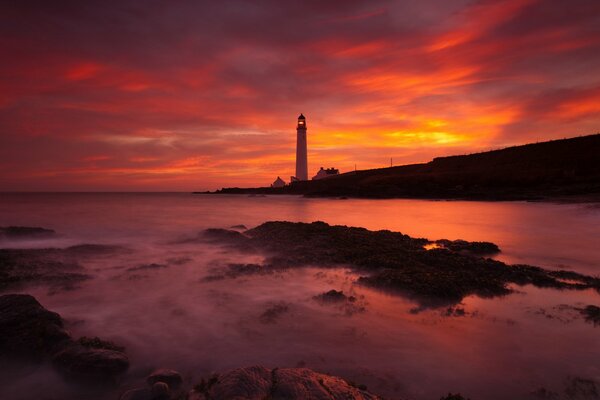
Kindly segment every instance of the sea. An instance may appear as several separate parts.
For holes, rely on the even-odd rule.
[[[213,374],[244,366],[305,367],[342,377],[388,399],[436,400],[452,391],[474,400],[587,398],[600,389],[600,327],[584,320],[578,309],[590,304],[600,306],[600,293],[593,291],[563,291],[516,285],[514,294],[493,298],[468,297],[453,309],[423,309],[406,297],[358,285],[356,272],[346,267],[325,268],[317,264],[270,274],[207,279],[233,263],[262,263],[264,255],[242,253],[219,244],[192,240],[206,228],[254,227],[267,221],[322,221],[332,224],[398,231],[413,237],[492,242],[501,247],[497,259],[510,264],[527,264],[600,276],[600,207],[596,204],[556,204],[544,202],[501,202],[308,198],[290,196],[211,195],[184,193],[1,193],[0,198],[0,226],[37,226],[55,230],[58,234],[50,239],[0,240],[0,248],[61,248],[81,244],[110,244],[122,246],[128,250],[114,255],[80,260],[83,267],[92,278],[66,290],[52,290],[45,286],[31,286],[5,292],[30,293],[45,307],[62,315],[72,336],[97,336],[124,346],[132,364],[117,386],[91,388],[67,382],[48,365],[0,365],[0,399],[117,399],[124,389],[143,385],[144,377],[155,368],[170,368],[181,372],[189,386]],[[333,289],[356,297],[359,306],[350,309],[315,301],[315,296]],[[154,264],[157,268],[138,268]]]

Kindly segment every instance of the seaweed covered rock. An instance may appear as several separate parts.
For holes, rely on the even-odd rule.
[[[474,294],[485,297],[506,295],[511,292],[510,284],[524,285],[529,284],[541,287],[579,290],[593,288],[600,291],[600,278],[587,276],[570,271],[552,271],[529,265],[508,265],[496,260],[482,257],[478,255],[499,250],[496,245],[486,242],[444,241],[443,247],[426,250],[424,246],[432,243],[428,239],[413,238],[398,232],[384,230],[372,231],[362,228],[329,225],[323,222],[297,223],[276,221],[264,223],[241,234],[235,231],[209,230],[205,232],[206,236],[243,251],[249,250],[266,252],[269,269],[312,265],[325,266],[350,266],[363,276],[358,281],[363,284],[405,294],[426,305],[445,305],[459,302],[466,296]]]
[[[37,238],[42,238],[49,237],[55,235],[55,231],[54,230],[38,227],[9,226],[7,227],[0,227],[0,238],[16,239]]]
[[[463,240],[456,240],[452,241],[447,239],[442,239],[435,242],[435,243],[440,246],[452,251],[466,254],[481,255],[489,255],[501,252],[500,249],[496,244],[489,242],[470,242]]]
[[[180,388],[183,383],[182,377],[180,373],[174,370],[170,369],[161,368],[154,371],[148,376],[146,380],[149,385],[153,385],[158,382],[166,383],[170,388],[176,389]]]
[[[109,245],[83,244],[64,248],[26,249],[0,249],[0,289],[19,288],[29,284],[43,284],[55,289],[73,289],[81,282],[91,278],[80,264],[79,260],[91,257],[105,256],[126,250],[122,247]]]
[[[83,345],[91,340],[75,342],[64,328],[63,321],[59,314],[46,310],[33,296],[21,294],[0,295],[0,356],[40,361],[45,360],[52,360],[53,364],[62,372],[69,376],[96,379],[110,379],[123,372],[128,368],[129,364],[128,358],[122,351]],[[97,343],[109,343],[96,338],[90,342]]]
[[[33,296],[22,294],[0,295],[0,354],[17,357],[41,359],[51,355],[70,342],[71,338],[64,328],[62,320],[59,314],[46,310]]]
[[[313,298],[318,301],[324,303],[340,303],[348,301],[354,301],[354,298],[350,298],[343,293],[343,291],[338,291],[333,289],[315,296]]]
[[[584,308],[579,310],[584,317],[587,322],[591,323],[595,326],[600,326],[600,307],[593,305],[588,305]]]
[[[353,386],[341,378],[319,373],[306,368],[281,368],[269,369],[259,366],[255,366],[232,370],[199,385],[190,393],[189,400],[260,400],[264,399],[279,400],[332,400],[336,399],[353,400],[376,400],[380,398],[364,390]]]
[[[126,355],[119,351],[86,347],[76,343],[72,343],[54,355],[52,360],[54,365],[63,373],[70,377],[75,378],[98,380],[108,380],[126,371],[129,366],[129,361]]]

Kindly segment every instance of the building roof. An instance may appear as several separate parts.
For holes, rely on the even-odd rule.
[[[305,119],[304,114],[303,116],[302,112],[298,118],[299,119]]]

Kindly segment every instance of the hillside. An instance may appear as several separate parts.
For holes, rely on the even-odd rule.
[[[600,134],[579,137],[518,146],[476,154],[435,158],[427,163],[352,172],[317,181],[296,182],[283,188],[224,188],[214,193],[281,194],[295,194],[311,196],[337,196],[375,198],[429,198],[452,199],[521,200],[531,200],[553,198],[600,198]]]

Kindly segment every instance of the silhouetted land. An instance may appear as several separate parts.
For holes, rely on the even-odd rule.
[[[539,200],[600,201],[600,134],[586,136],[538,143],[473,154],[436,158],[428,163],[378,169],[355,171],[316,181],[296,182],[283,188],[226,188],[213,192],[219,194],[285,194],[332,197],[461,199],[484,200]]]

